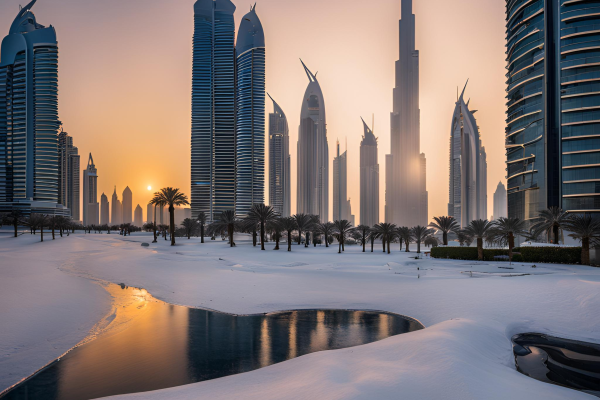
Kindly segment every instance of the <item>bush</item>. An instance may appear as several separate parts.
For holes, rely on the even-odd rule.
[[[513,262],[549,263],[570,264],[576,264],[580,263],[581,257],[581,248],[549,247],[523,247],[513,249]],[[476,247],[437,247],[431,249],[431,254],[432,258],[466,260],[478,260],[478,252]],[[508,256],[508,249],[483,249],[484,261],[500,261],[493,258],[499,256]],[[509,260],[499,260],[503,262]]]

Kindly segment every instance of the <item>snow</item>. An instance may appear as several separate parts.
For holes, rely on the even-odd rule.
[[[387,256],[377,244],[374,253],[362,253],[360,246],[347,246],[345,254],[337,254],[337,248],[292,246],[293,252],[271,250],[275,244],[267,243],[267,252],[253,247],[245,237],[236,238],[238,246],[230,249],[226,242],[178,239],[178,246],[172,248],[163,240],[144,248],[141,243],[151,241],[151,235],[139,234],[124,238],[117,235],[75,235],[52,242],[37,243],[28,234],[17,239],[1,238],[0,321],[12,321],[0,327],[0,387],[5,387],[36,370],[78,342],[110,310],[109,297],[90,278],[145,288],[155,297],[171,303],[241,314],[305,308],[336,308],[382,310],[412,316],[428,328],[355,348],[315,353],[252,372],[151,393],[123,396],[131,399],[300,398],[369,398],[446,399],[584,399],[593,396],[529,379],[515,370],[510,339],[515,333],[536,332],[600,343],[600,269],[578,266],[516,264],[500,263],[426,259],[414,260],[415,253],[399,253],[397,244]],[[46,343],[58,344],[56,350]]]

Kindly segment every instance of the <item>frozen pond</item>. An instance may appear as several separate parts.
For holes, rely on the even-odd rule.
[[[118,306],[113,323],[117,328],[102,334],[96,339],[76,348],[3,396],[1,400],[26,399],[85,399],[168,388],[249,371],[318,351],[345,348],[365,344],[403,333],[423,329],[418,321],[400,315],[370,311],[334,310],[303,310],[244,316],[239,316],[167,304],[153,298],[144,290],[114,285],[109,290],[121,292],[121,296],[133,299],[127,306]],[[129,322],[119,325],[118,321],[125,313]]]

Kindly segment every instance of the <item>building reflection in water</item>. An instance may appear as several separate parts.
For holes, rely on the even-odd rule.
[[[132,298],[120,314],[130,321],[120,329],[102,335],[97,339],[75,349],[59,361],[8,393],[2,400],[25,399],[86,399],[166,388],[225,376],[252,370],[317,351],[355,346],[383,339],[390,336],[424,328],[418,322],[397,315],[363,311],[325,310],[303,310],[252,316],[237,316],[167,304],[156,300],[137,289],[124,288]]]

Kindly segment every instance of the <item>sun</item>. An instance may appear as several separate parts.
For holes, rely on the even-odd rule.
[[[147,188],[149,191],[153,189],[151,188],[153,187],[149,186]]]

